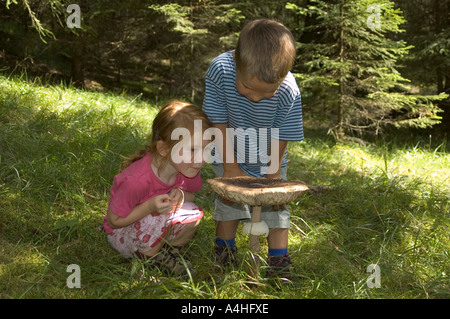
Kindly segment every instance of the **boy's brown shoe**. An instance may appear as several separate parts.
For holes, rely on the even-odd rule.
[[[269,256],[267,261],[268,265],[268,268],[266,273],[266,277],[271,278],[278,278],[282,284],[286,284],[288,285],[293,283],[292,268],[292,263],[289,255],[287,253],[286,255],[274,256]]]
[[[227,267],[231,266],[233,267],[237,267],[237,247],[235,246],[224,246],[218,245],[216,244],[214,248],[215,256],[215,262],[219,264],[219,265],[223,267]]]

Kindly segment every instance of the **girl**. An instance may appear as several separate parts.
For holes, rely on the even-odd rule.
[[[151,142],[133,156],[125,159],[121,166],[121,172],[114,177],[107,214],[104,219],[104,227],[113,248],[126,257],[136,256],[150,259],[153,264],[164,267],[174,274],[180,274],[186,271],[185,263],[189,267],[190,263],[182,260],[179,251],[192,237],[203,215],[202,210],[194,204],[194,193],[201,189],[202,184],[199,172],[205,162],[202,157],[198,160],[199,151],[203,152],[206,142],[201,140],[194,141],[194,121],[201,121],[203,131],[212,126],[202,110],[189,103],[174,100],[161,109],[152,123]],[[191,133],[183,136],[181,141],[173,139],[172,133],[181,127]],[[190,146],[181,148],[183,162],[176,157],[180,155],[173,152],[174,146],[179,143]]]

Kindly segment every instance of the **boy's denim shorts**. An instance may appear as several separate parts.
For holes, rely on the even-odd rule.
[[[242,222],[249,222],[251,219],[251,213],[252,207],[248,205],[235,203],[231,206],[222,201],[221,197],[216,195],[215,204],[215,208],[213,218],[216,221],[222,221],[239,220]],[[290,212],[287,206],[285,210],[274,211],[273,206],[262,206],[261,211],[261,220],[264,220],[267,224],[269,228],[289,228],[290,224]],[[215,175],[219,177],[223,175],[223,164],[212,164]],[[287,167],[282,167],[280,171],[280,178],[287,180]]]

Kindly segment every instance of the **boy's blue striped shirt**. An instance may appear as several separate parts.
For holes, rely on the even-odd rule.
[[[239,94],[236,89],[236,71],[231,50],[222,54],[212,60],[206,75],[206,88],[203,109],[213,123],[227,123],[230,128],[236,129],[240,128],[248,133],[256,132],[259,139],[259,129],[279,128],[279,137],[271,136],[286,141],[296,141],[303,140],[302,108],[300,91],[293,75],[289,72],[273,97],[269,99],[265,98],[256,103]],[[268,166],[263,160],[259,160],[260,156],[265,154],[269,148],[259,149],[259,141],[249,146],[249,139],[247,135],[245,147],[245,160],[237,151],[239,140],[235,146],[235,154],[239,161],[245,161],[239,165],[250,176],[262,177],[261,166]],[[249,158],[254,151],[259,155],[256,163]],[[287,166],[286,153],[281,167]],[[270,143],[270,129],[267,142]]]

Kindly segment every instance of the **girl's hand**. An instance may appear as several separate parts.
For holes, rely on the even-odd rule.
[[[162,214],[167,214],[172,212],[173,211],[172,202],[169,195],[167,194],[161,194],[163,195],[158,195],[153,197],[149,199],[149,203],[150,209],[149,207],[150,212],[156,212]]]
[[[181,189],[175,188],[176,189],[172,189],[169,193],[169,197],[172,205],[172,208],[173,212],[174,212],[182,206],[184,202],[184,193]]]

